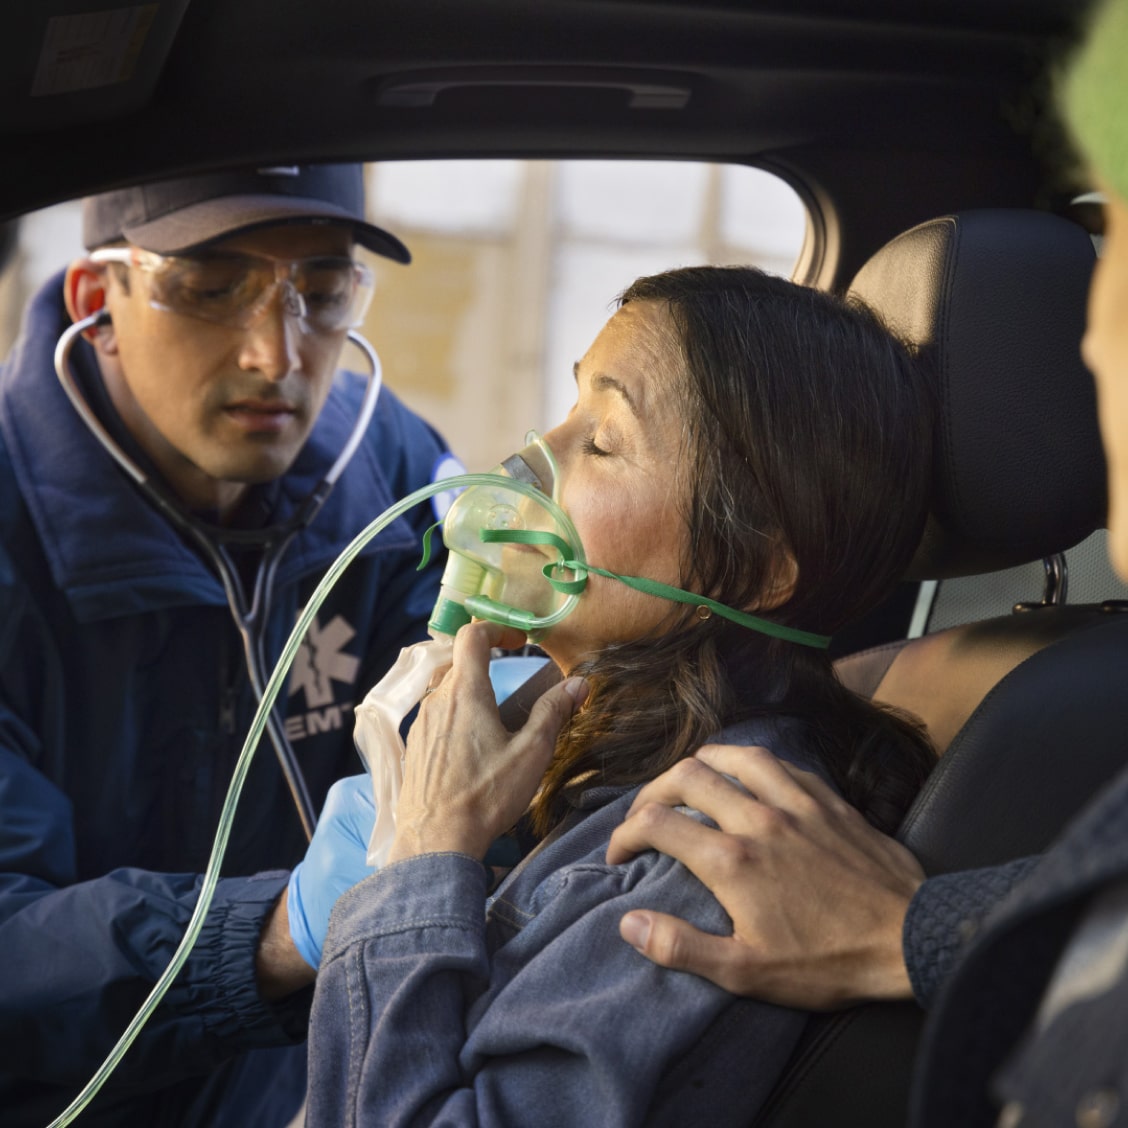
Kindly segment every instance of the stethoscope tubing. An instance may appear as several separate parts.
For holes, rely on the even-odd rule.
[[[55,347],[54,360],[55,372],[69,400],[88,430],[144,495],[177,528],[194,542],[210,562],[222,584],[228,606],[242,641],[249,680],[257,702],[261,703],[267,678],[264,635],[271,608],[275,577],[280,560],[298,533],[309,526],[359,446],[371,420],[383,381],[380,360],[371,344],[357,332],[349,330],[346,338],[364,354],[370,366],[368,381],[353,430],[335,461],[286,522],[263,530],[243,531],[214,529],[192,516],[179,502],[151,480],[150,476],[125,452],[93,412],[79,388],[69,365],[70,353],[83,332],[110,324],[109,312],[101,310],[67,327]],[[265,726],[307,840],[311,839],[318,819],[299,763],[275,711],[271,710]],[[259,544],[262,549],[250,601],[224,543]]]

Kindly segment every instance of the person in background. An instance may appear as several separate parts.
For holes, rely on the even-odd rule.
[[[1010,1128],[1073,1124],[1094,1128],[1126,1122],[1128,1102],[1128,771],[1091,802],[1044,857],[927,879],[910,852],[863,821],[816,777],[762,750],[711,745],[643,790],[611,842],[607,860],[620,863],[651,847],[681,860],[713,891],[732,918],[731,932],[715,937],[672,915],[645,909],[622,916],[623,939],[660,965],[692,971],[740,994],[794,1006],[829,1008],[869,999],[915,998],[932,1010],[914,1085],[913,1124],[920,1128],[992,1124]],[[1105,200],[1104,239],[1092,282],[1082,354],[1095,378],[1109,477],[1109,553],[1119,575],[1128,580],[1128,67],[1128,0],[1104,0],[1093,10],[1091,26],[1060,87],[1063,110]],[[683,803],[709,815],[719,829],[705,827],[675,809]]]
[[[21,335],[0,372],[0,943],[0,1106],[4,1125],[43,1127],[93,1074],[172,957],[196,901],[232,769],[256,707],[241,639],[213,560],[220,545],[249,608],[256,582],[266,674],[325,568],[375,515],[431,479],[449,451],[439,435],[384,388],[365,424],[366,379],[338,369],[348,331],[359,324],[372,293],[372,275],[355,253],[361,247],[405,264],[410,256],[398,239],[366,221],[360,165],[274,167],[188,177],[113,191],[84,202],[85,254],[51,279],[28,305]],[[305,1034],[315,972],[291,938],[284,890],[307,840],[289,788],[264,738],[239,806],[222,877],[195,949],[159,1008],[81,1121],[89,1125],[244,1127],[287,1123],[304,1095]],[[416,572],[429,511],[418,509],[373,540],[329,596],[301,648],[276,712],[315,812],[335,779],[357,770],[351,710],[406,644],[423,638],[442,564]],[[82,417],[51,369],[60,334],[84,321],[65,368],[92,419]],[[324,499],[325,477],[352,442],[356,448]],[[139,471],[144,488],[117,464],[112,449]]]

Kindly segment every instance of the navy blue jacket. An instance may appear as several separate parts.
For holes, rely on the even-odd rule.
[[[1072,824],[1029,874],[983,923],[939,995],[927,1024],[914,1085],[913,1128],[974,1128],[1006,1123],[1031,1128],[1053,1128],[1064,1124],[1123,1125],[1128,1122],[1128,969],[1128,773],[1122,773]]]
[[[255,711],[238,639],[219,581],[202,558],[145,499],[84,428],[52,373],[52,350],[67,321],[57,277],[30,304],[20,339],[0,374],[0,1108],[4,1125],[46,1125],[96,1069],[169,961],[192,910],[233,766]],[[301,829],[268,741],[264,740],[244,790],[215,901],[193,953],[159,1009],[81,1124],[283,1125],[301,1097],[309,991],[273,1008],[258,1000],[252,961],[261,925],[305,847]],[[435,518],[425,504],[391,526],[348,568],[320,613],[280,699],[289,735],[318,807],[332,781],[361,767],[352,742],[352,709],[405,645],[421,638],[437,592],[441,561],[417,574],[422,530]],[[316,582],[348,542],[389,504],[429,481],[446,444],[385,389],[365,439],[312,526],[294,542],[278,570],[267,652],[272,665]],[[291,473],[263,493],[270,523],[283,519],[317,482],[351,432],[364,386],[359,378],[342,374]],[[91,381],[96,362],[84,341],[75,351],[75,366]]]

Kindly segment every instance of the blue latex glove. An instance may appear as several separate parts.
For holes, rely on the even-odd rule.
[[[332,908],[341,894],[376,870],[366,863],[367,847],[376,819],[371,778],[365,773],[337,781],[330,789],[305,857],[292,872],[288,886],[287,905],[291,937],[300,955],[316,970],[319,964]]]
[[[546,657],[538,656],[509,656],[490,660],[489,675],[494,690],[498,706],[528,679],[550,660]]]
[[[364,773],[338,781],[331,787],[305,858],[292,872],[288,886],[287,905],[291,938],[303,959],[316,969],[319,965],[331,910],[341,894],[375,871],[366,862],[367,849],[375,821],[375,807],[370,776]],[[498,704],[548,660],[540,657],[508,657],[491,661],[490,674]],[[514,864],[512,859],[497,864]]]

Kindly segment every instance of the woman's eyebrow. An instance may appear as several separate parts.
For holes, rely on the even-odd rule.
[[[640,417],[639,408],[625,384],[613,377],[602,373],[595,373],[591,378],[591,386],[594,391],[601,391],[612,390],[618,393],[626,403],[633,415]],[[573,365],[573,374],[578,384],[579,361]]]

